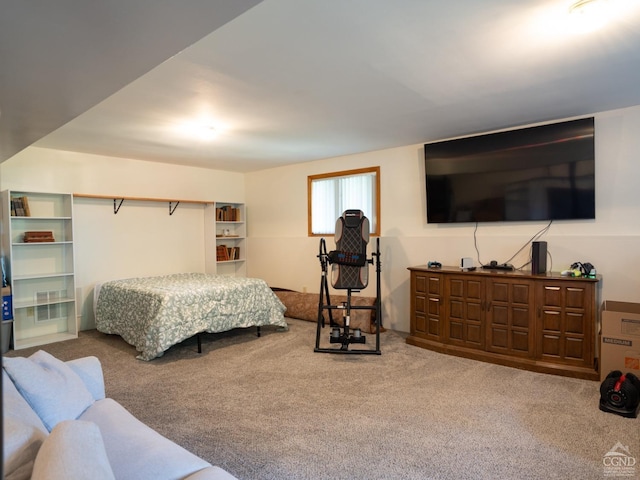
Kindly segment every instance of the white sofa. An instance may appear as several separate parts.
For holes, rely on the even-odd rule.
[[[40,479],[90,480],[113,479],[149,480],[176,479],[201,480],[231,480],[236,478],[220,468],[212,465],[164,437],[138,420],[113,399],[106,398],[101,364],[95,356],[63,362],[41,350],[29,357],[3,358],[4,476],[5,480]]]

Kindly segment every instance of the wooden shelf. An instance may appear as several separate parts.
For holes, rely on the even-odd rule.
[[[159,202],[175,202],[195,204],[209,204],[215,202],[208,200],[201,200],[168,198],[148,197],[139,197],[133,196],[93,194],[74,193],[72,197],[93,199],[124,200],[136,201]]]

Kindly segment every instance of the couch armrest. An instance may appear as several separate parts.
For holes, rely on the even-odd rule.
[[[103,373],[100,361],[96,356],[89,356],[65,362],[81,379],[95,400],[101,400],[105,398],[105,389]]]
[[[217,466],[211,466],[194,473],[185,478],[184,480],[237,480],[237,478],[232,475],[221,468]]]

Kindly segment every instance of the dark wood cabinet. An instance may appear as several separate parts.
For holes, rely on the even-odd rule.
[[[597,310],[597,285],[601,278],[571,278],[554,274],[534,275],[527,272],[510,272],[486,270],[463,272],[454,266],[437,269],[425,267],[411,267],[411,311],[410,332],[407,343],[441,352],[542,372],[595,380],[599,379],[595,353]]]
[[[459,275],[443,276],[445,296],[444,294],[445,314],[445,341],[451,344],[477,349],[485,349],[485,324],[483,320],[484,298],[484,283],[483,279],[471,276]]]
[[[535,349],[534,328],[535,316],[534,307],[535,303],[534,288],[529,280],[514,278],[491,278],[488,282],[487,295],[487,351],[527,358],[531,358],[534,354]]]
[[[443,295],[442,282],[440,276],[435,276],[419,275],[411,278],[412,285],[411,289],[413,293],[411,297],[411,310],[413,314],[412,328],[422,337],[438,341],[441,339],[441,331],[443,322],[441,316],[441,301]]]
[[[576,281],[568,283],[556,280],[541,282],[537,287],[539,302],[540,334],[538,336],[538,358],[545,361],[564,364],[583,366],[593,358],[595,347],[592,336],[594,332],[593,327],[595,312],[595,300],[593,283]]]

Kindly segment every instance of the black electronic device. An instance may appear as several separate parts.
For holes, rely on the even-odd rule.
[[[595,174],[594,117],[424,144],[426,183],[426,207],[428,223],[572,220],[595,218]]]
[[[640,380],[634,374],[630,373],[623,374],[620,370],[616,370],[609,373],[600,386],[600,397],[599,408],[603,411],[620,415],[629,418],[636,418],[640,410]]]
[[[532,241],[531,258],[531,270],[532,274],[545,274],[547,269],[547,241]]]
[[[427,265],[429,269],[430,268],[441,268],[442,266],[442,264],[440,262],[436,261],[429,261]]]
[[[496,260],[492,260],[489,264],[483,265],[482,266],[483,269],[498,270],[510,271],[514,270],[514,268],[512,264],[506,263],[499,264]]]

